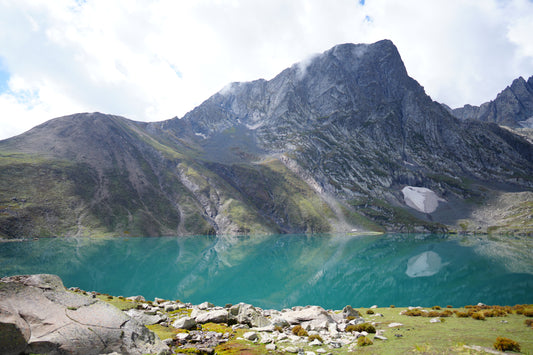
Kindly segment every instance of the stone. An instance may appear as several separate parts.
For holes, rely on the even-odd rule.
[[[348,318],[349,317],[359,317],[360,315],[360,313],[356,310],[351,307],[353,306],[348,305],[344,307],[342,313],[344,319]]]
[[[200,304],[196,307],[201,310],[206,310],[210,308],[212,308],[215,306],[211,303],[207,302],[204,302]]]
[[[31,335],[30,328],[26,321],[19,316],[18,312],[8,305],[0,304],[0,353],[7,355],[17,355],[24,352],[28,344]]]
[[[195,319],[191,317],[184,317],[178,319],[174,321],[172,325],[174,328],[181,329],[185,329],[189,330],[195,328],[196,328],[197,323]]]
[[[316,355],[315,352],[311,351],[305,351],[305,353],[303,354],[308,355]]]
[[[147,328],[118,309],[104,302],[80,294],[68,292],[64,287],[60,278],[54,275],[25,275],[2,278],[0,282],[0,306],[4,311],[8,305],[7,311],[17,314],[26,321],[30,334],[24,353],[98,354],[115,352],[133,354],[156,353],[168,353],[169,349]],[[11,345],[22,344],[20,341]]]
[[[276,344],[271,343],[269,344],[268,344],[265,346],[266,350],[273,351],[275,351],[277,348]]]
[[[383,340],[388,340],[388,338],[382,335],[376,335],[375,334],[374,339]]]
[[[319,353],[323,353],[321,354],[328,352],[324,349],[320,348],[321,349],[317,349],[316,352]]]
[[[128,300],[140,302],[144,302],[146,301],[144,297],[140,295],[136,296],[132,296],[125,298]]]
[[[144,311],[135,309],[131,309],[125,312],[125,313],[132,318],[137,320],[140,323],[144,325],[151,325],[159,323],[163,321],[164,319],[165,318],[160,315],[156,314],[148,314]]]
[[[288,353],[297,353],[299,352],[299,348],[298,348],[294,346],[290,346],[285,348],[284,347],[284,351]]]
[[[441,323],[441,319],[438,317],[434,318],[433,317],[430,321],[430,323]]]
[[[253,341],[258,340],[258,336],[256,332],[247,332],[243,334],[243,338],[247,340]]]
[[[221,310],[216,310],[201,314],[196,317],[196,322],[201,324],[206,323],[212,322],[213,323],[223,323],[227,322],[228,316],[228,311],[224,309],[219,309]]]
[[[374,305],[369,308],[371,309],[375,309],[379,307],[376,305]]]
[[[301,308],[295,308],[295,310],[284,312],[282,316],[288,323],[293,324],[298,324],[305,321],[326,321],[329,323],[334,321],[329,313],[321,307],[317,306],[308,306]]]
[[[316,339],[315,339],[308,344],[311,346],[321,346],[323,344],[320,340]]]
[[[400,327],[404,325],[403,324],[398,322],[394,322],[392,323],[391,323],[387,326],[390,328],[396,327]]]

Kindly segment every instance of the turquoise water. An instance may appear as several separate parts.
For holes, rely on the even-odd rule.
[[[22,242],[0,243],[0,276],[35,273],[51,273],[59,275],[67,287],[77,286],[85,290],[127,296],[142,294],[148,299],[157,297],[195,303],[206,301],[219,305],[229,303],[248,302],[260,307],[280,309],[297,305],[315,304],[327,308],[340,309],[348,303],[355,307],[384,306],[415,306],[452,305],[457,306],[479,303],[509,305],[520,303],[533,303],[533,272],[532,241],[508,239],[502,241],[476,237],[465,238],[431,235],[390,235],[377,236],[317,235],[278,235],[255,237],[215,237],[209,236],[170,238],[46,239]]]

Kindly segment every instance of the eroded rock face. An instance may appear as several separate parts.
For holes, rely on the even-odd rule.
[[[125,354],[166,353],[169,349],[152,332],[116,308],[98,300],[66,291],[60,278],[54,275],[26,275],[0,278],[0,330],[0,353],[5,354],[34,353],[59,354],[96,354],[116,352]]]

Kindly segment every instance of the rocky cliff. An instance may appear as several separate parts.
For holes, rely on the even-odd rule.
[[[304,63],[295,64],[272,79],[230,84],[183,117],[155,123],[139,123],[115,116],[99,114],[79,114],[52,120],[19,136],[0,142],[1,214],[0,234],[7,237],[54,235],[174,235],[214,233],[223,234],[377,231],[501,230],[530,233],[533,228],[530,217],[533,180],[533,147],[531,143],[494,123],[459,119],[429,97],[415,80],[409,77],[396,47],[387,40],[371,44],[345,44],[336,46]],[[502,200],[511,201],[520,193],[522,198],[508,205],[512,215],[489,219],[485,208],[490,203],[499,208]],[[431,211],[412,207],[425,205],[427,195],[436,201]],[[415,194],[421,187],[433,193]]]
[[[499,93],[495,99],[479,106],[465,105],[464,107],[453,109],[452,112],[455,116],[461,119],[475,119],[487,122],[494,122],[503,125],[515,128],[533,128],[533,75],[527,81],[521,77],[514,80],[512,84]]]

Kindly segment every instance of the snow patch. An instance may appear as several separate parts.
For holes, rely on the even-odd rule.
[[[426,188],[418,187],[407,186],[402,189],[402,191],[406,205],[420,212],[427,213],[433,213],[437,209],[439,201],[446,201],[440,198],[431,190]]]
[[[442,267],[446,265],[442,263],[441,257],[435,252],[431,251],[427,251],[412,257],[408,261],[407,266],[406,275],[412,278],[421,277],[426,277],[434,275],[439,272]]]
[[[195,133],[196,136],[199,136],[203,138],[203,139],[207,139],[207,136],[205,134],[199,133]]]

